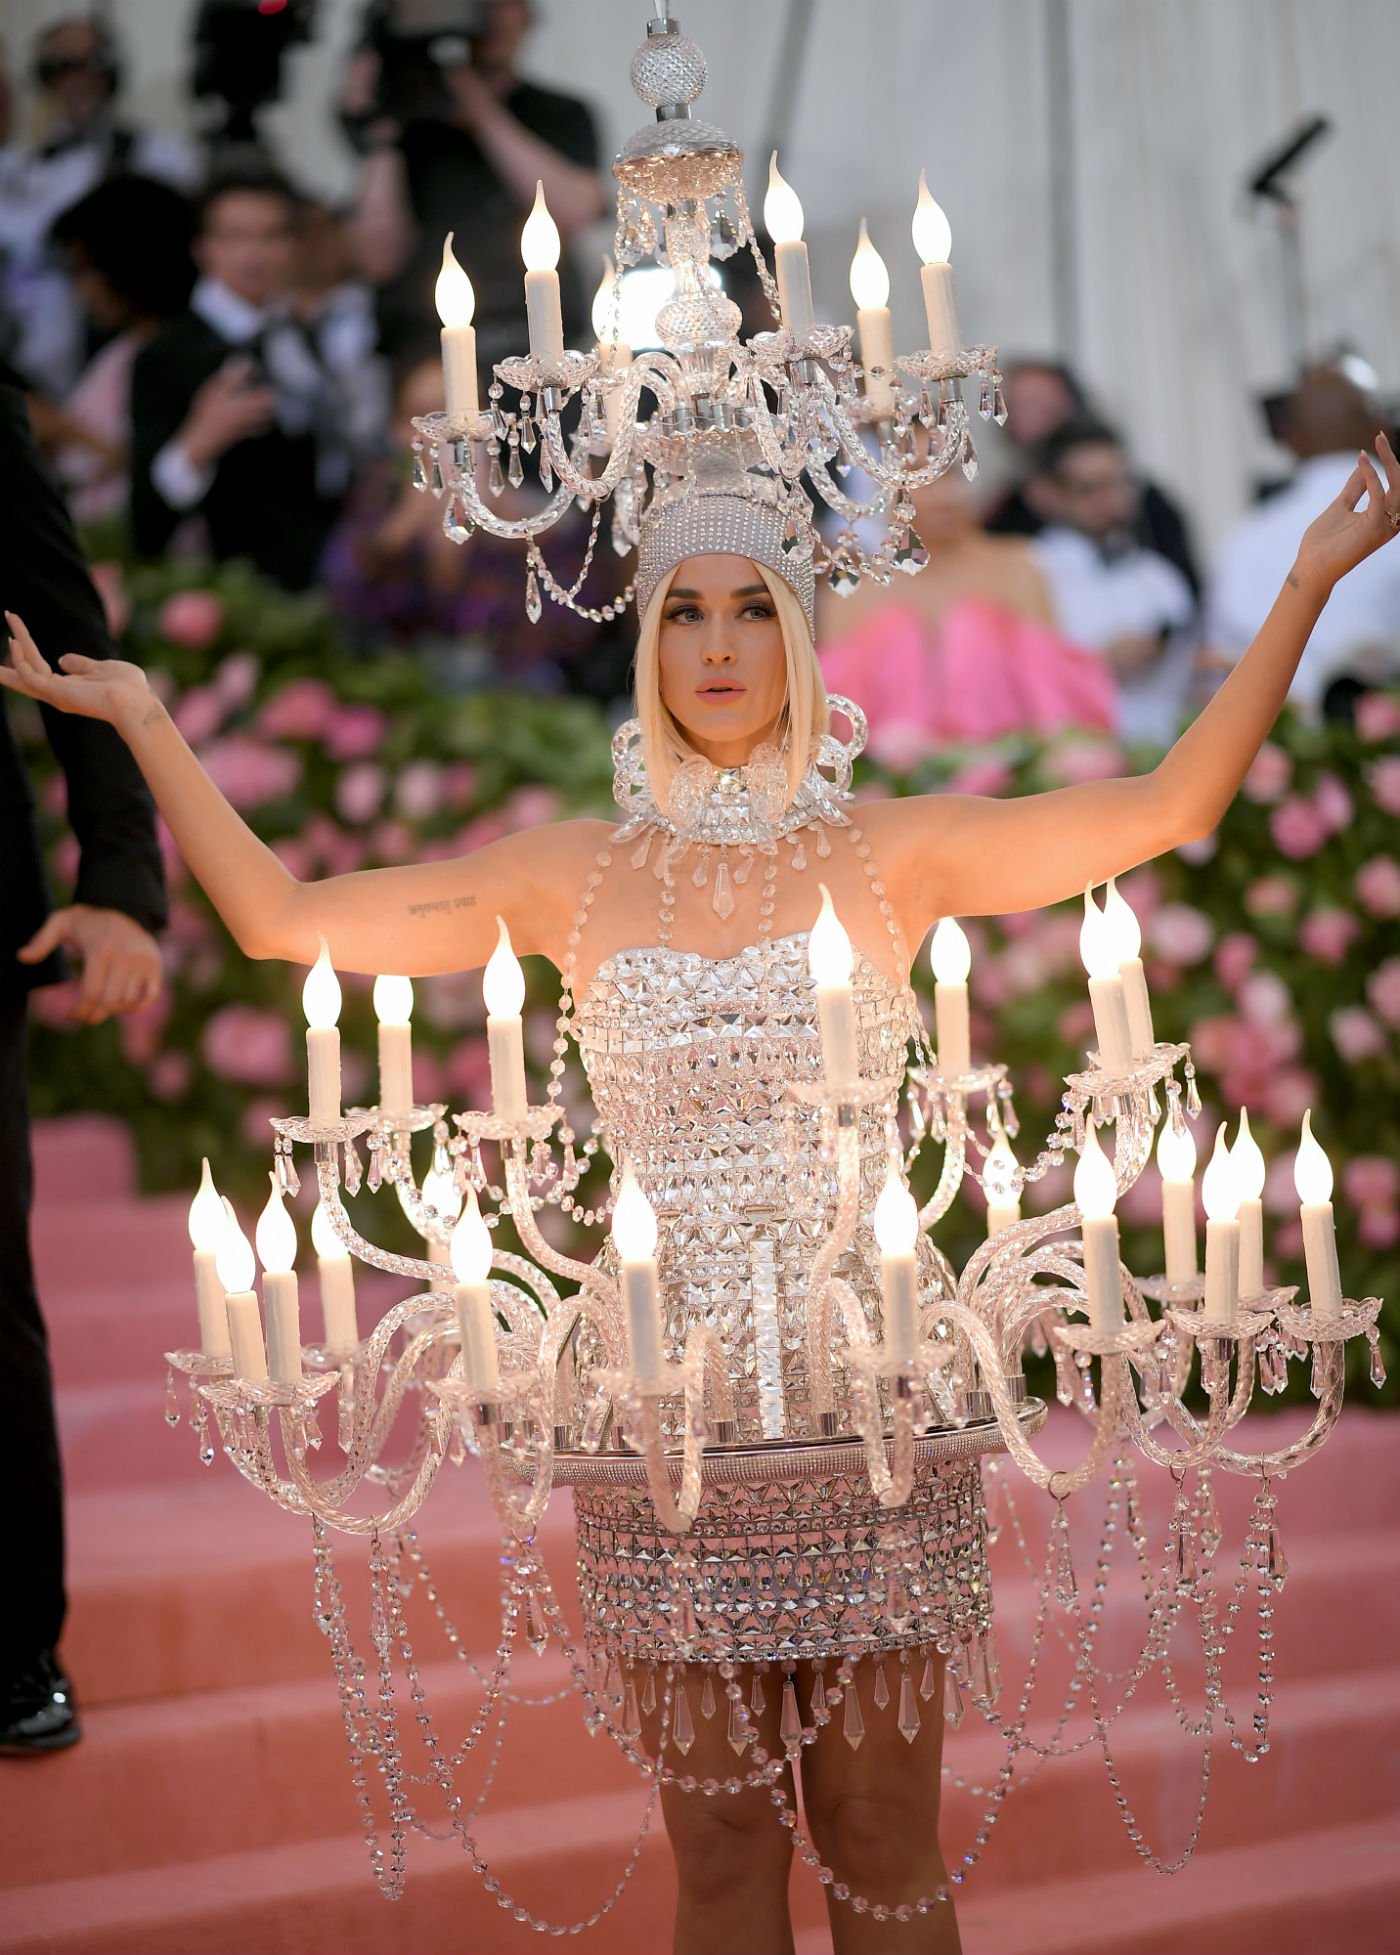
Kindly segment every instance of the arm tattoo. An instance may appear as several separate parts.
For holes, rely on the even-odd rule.
[[[447,913],[454,909],[474,907],[477,900],[474,895],[459,895],[450,899],[445,898],[408,904],[407,909],[409,915],[421,917],[436,913]]]

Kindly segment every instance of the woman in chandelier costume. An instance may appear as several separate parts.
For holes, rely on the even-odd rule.
[[[52,670],[16,617],[1,683],[49,706],[110,721],[128,741],[185,858],[246,955],[310,963],[323,937],[339,969],[429,975],[483,965],[504,918],[516,946],[557,965],[611,1157],[631,1161],[659,1216],[667,1348],[675,1356],[694,1321],[710,1322],[723,1340],[736,1388],[738,1441],[810,1437],[800,1288],[831,1197],[814,1147],[792,1150],[787,1086],[822,1069],[806,946],[824,883],[856,946],[854,985],[862,1075],[897,1077],[918,1018],[907,976],[912,954],[938,916],[1002,913],[1050,904],[1215,829],[1276,717],[1310,632],[1336,580],[1400,531],[1400,466],[1379,435],[1385,484],[1364,454],[1341,495],[1310,527],[1266,624],[1222,689],[1152,772],[1009,801],[950,795],[863,804],[857,827],[847,789],[862,716],[848,745],[833,737],[813,646],[811,557],[784,548],[784,516],[735,454],[674,483],[647,514],[638,561],[637,719],[617,737],[623,826],[583,818],[511,836],[461,860],[298,883],[223,799],[134,665],[62,655]],[[937,1841],[943,1666],[936,1646],[980,1633],[989,1609],[976,1461],[952,1460],[922,1473],[901,1519],[922,1613],[901,1631],[861,1587],[860,1563],[889,1521],[862,1474],[706,1496],[693,1535],[700,1565],[719,1565],[713,1654],[677,1677],[665,1733],[655,1680],[672,1635],[656,1609],[673,1545],[638,1494],[578,1488],[580,1574],[593,1647],[620,1659],[640,1698],[643,1742],[704,1782],[733,1776],[733,1709],[715,1705],[715,1660],[734,1659],[758,1740],[775,1759],[845,1659],[861,1716],[836,1717],[797,1755],[813,1840],[837,1881],[891,1907],[932,1891],[946,1878]],[[792,1848],[772,1790],[756,1785],[709,1798],[666,1784],[662,1801],[680,1878],[677,1951],[791,1951],[787,1875]],[[765,1608],[749,1546],[765,1544],[780,1589],[778,1539],[856,1571],[800,1616]],[[956,1950],[953,1908],[880,1923],[831,1899],[837,1951]],[[861,1114],[865,1208],[880,1189],[895,1136],[891,1097]],[[846,1274],[875,1326],[880,1302],[873,1245],[863,1221]]]

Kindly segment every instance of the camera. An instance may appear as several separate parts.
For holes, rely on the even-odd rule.
[[[389,119],[401,125],[416,120],[443,120],[450,115],[451,103],[444,72],[472,60],[472,43],[486,31],[488,0],[374,0],[365,17],[358,45],[379,57],[379,77],[374,104],[361,115],[343,118],[351,137],[377,120]]]

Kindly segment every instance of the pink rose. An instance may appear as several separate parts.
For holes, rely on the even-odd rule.
[[[259,730],[266,738],[317,740],[324,734],[336,709],[335,695],[321,680],[301,677],[282,687],[260,710],[257,722]]]
[[[1271,971],[1257,970],[1250,973],[1240,988],[1238,1002],[1242,1015],[1252,1023],[1264,1025],[1282,1024],[1290,1017],[1292,1001],[1288,989],[1281,978]]]
[[[1068,785],[1078,785],[1115,777],[1124,771],[1124,758],[1120,749],[1110,742],[1072,739],[1058,742],[1046,754],[1046,765],[1053,776]]]
[[[1400,736],[1400,698],[1393,694],[1367,693],[1358,700],[1355,711],[1355,724],[1360,737],[1369,743],[1378,744]]]
[[[191,650],[199,650],[209,645],[216,637],[222,625],[224,613],[222,601],[215,592],[195,589],[173,593],[161,607],[156,622],[159,633],[172,643]]]
[[[1368,1206],[1361,1210],[1358,1225],[1358,1236],[1365,1247],[1379,1251],[1389,1250],[1400,1238],[1400,1213],[1393,1207],[1382,1208]]]
[[[232,735],[207,745],[201,756],[205,768],[236,809],[249,809],[277,800],[293,792],[302,778],[302,762],[296,754],[286,749],[268,745],[246,735]]]
[[[1242,791],[1247,798],[1259,805],[1273,805],[1289,786],[1293,772],[1293,762],[1285,750],[1267,742],[1257,754],[1242,783]]]
[[[1320,1089],[1316,1076],[1304,1067],[1284,1066],[1270,1075],[1257,1102],[1258,1110],[1277,1126],[1291,1128],[1300,1125],[1304,1112],[1318,1101]],[[1289,1187],[1293,1186],[1289,1167]]]
[[[962,767],[948,783],[948,791],[972,796],[995,797],[1003,794],[1012,781],[1011,770],[998,758],[989,755],[971,760]]]
[[[261,672],[260,662],[253,653],[247,650],[238,650],[224,657],[217,666],[213,681],[215,688],[231,710],[236,710],[246,705],[254,695]]]
[[[1383,1020],[1392,1027],[1400,1027],[1400,958],[1393,957],[1384,961],[1367,979],[1366,992],[1371,1005]]]
[[[1277,1217],[1297,1213],[1298,1202],[1293,1173],[1293,1157],[1291,1153],[1274,1155],[1267,1160],[1265,1184],[1262,1199],[1266,1214]]]
[[[1170,903],[1162,907],[1150,921],[1147,932],[1152,948],[1160,956],[1176,965],[1191,965],[1200,962],[1210,951],[1214,937],[1213,928],[1208,918],[1200,911],[1185,903]]]
[[[1245,892],[1244,905],[1250,915],[1258,917],[1290,915],[1297,908],[1298,894],[1294,884],[1285,876],[1274,875],[1256,879]]]
[[[393,865],[404,863],[415,858],[418,845],[413,831],[403,821],[391,820],[378,824],[369,841],[369,852],[373,858],[383,863]]]
[[[1022,938],[1008,945],[999,962],[1006,994],[1013,996],[1031,995],[1041,989],[1050,976],[1042,938],[1031,936]],[[996,964],[979,963],[978,994],[983,992],[983,978],[990,968],[996,970]],[[1000,1001],[986,995],[986,1002],[993,1005]]]
[[[1269,825],[1274,844],[1282,854],[1295,861],[1312,856],[1326,841],[1330,832],[1326,820],[1313,803],[1300,796],[1294,795],[1283,801],[1272,813]]]
[[[456,853],[469,854],[501,838],[507,831],[501,816],[494,812],[480,815],[460,829],[454,845]]]
[[[1347,1199],[1357,1206],[1391,1204],[1400,1196],[1400,1168],[1389,1156],[1363,1155],[1348,1159],[1342,1170],[1341,1180]]]
[[[1400,756],[1388,756],[1369,765],[1366,770],[1366,778],[1376,804],[1385,812],[1394,816],[1400,816]]]
[[[924,727],[914,721],[883,719],[871,725],[868,742],[868,750],[873,760],[897,773],[907,772],[928,756],[932,749],[931,737]]]
[[[1352,942],[1360,930],[1360,923],[1352,913],[1336,908],[1323,908],[1311,912],[1302,920],[1299,933],[1300,944],[1308,955],[1330,964],[1338,964],[1343,961]]]
[[[310,851],[300,838],[285,837],[271,843],[272,851],[290,875],[300,882],[313,879],[314,869]]]
[[[1275,1233],[1273,1246],[1277,1257],[1287,1261],[1298,1261],[1303,1255],[1303,1240],[1301,1223],[1295,1210],[1292,1217],[1282,1222]]]
[[[455,808],[472,800],[476,790],[476,770],[467,762],[453,762],[445,769],[443,792],[446,803]]]
[[[1318,781],[1313,797],[1314,806],[1332,834],[1338,832],[1349,826],[1354,814],[1354,801],[1350,792],[1336,774],[1326,773]]]
[[[1231,932],[1219,941],[1212,961],[1218,980],[1231,992],[1236,992],[1253,967],[1258,949],[1255,939],[1246,932]]]
[[[181,697],[172,715],[176,727],[192,746],[201,747],[223,723],[227,711],[225,703],[212,685],[195,686]]]
[[[516,789],[510,796],[501,810],[502,820],[513,830],[528,829],[543,825],[557,818],[560,807],[560,797],[553,788],[542,786],[527,786]]]
[[[1060,1015],[1057,1026],[1058,1036],[1064,1044],[1076,1048],[1093,1035],[1094,1027],[1092,1008],[1087,998],[1069,1004]]]
[[[291,1082],[291,1039],[287,1021],[278,1014],[242,1004],[231,1004],[217,1011],[205,1024],[201,1044],[205,1060],[216,1074],[238,1085],[281,1086]]]
[[[415,988],[419,1011],[427,1023],[441,1030],[458,1032],[469,1030],[479,1033],[484,1030],[485,1014],[480,973],[473,971],[432,976],[416,981]]]
[[[1334,1045],[1341,1058],[1350,1065],[1377,1055],[1386,1049],[1387,1041],[1385,1032],[1375,1017],[1362,1006],[1347,1006],[1333,1011],[1328,1018],[1328,1029]]]
[[[381,808],[387,786],[385,770],[375,762],[362,761],[346,767],[338,774],[334,789],[334,800],[337,811],[344,820],[359,825],[373,820]]]
[[[1154,913],[1161,901],[1160,878],[1150,863],[1117,878],[1117,887],[1136,914],[1140,923]]]
[[[337,705],[326,730],[324,745],[329,756],[339,761],[365,757],[376,752],[382,743],[387,729],[387,723],[383,714],[374,706],[360,704],[356,705]]]
[[[243,1138],[253,1147],[264,1147],[268,1144],[272,1133],[270,1121],[284,1113],[284,1108],[278,1101],[262,1096],[249,1100],[244,1109],[239,1123]]]
[[[147,1073],[147,1083],[154,1097],[167,1104],[175,1102],[183,1097],[191,1081],[192,1067],[188,1056],[184,1052],[164,1051],[156,1056]]]
[[[1392,917],[1400,915],[1400,865],[1390,856],[1377,856],[1370,859],[1357,873],[1354,883],[1355,892],[1362,905],[1375,917]]]
[[[441,808],[443,801],[443,770],[435,761],[424,759],[410,762],[400,770],[395,782],[394,801],[397,812],[406,819],[413,821],[427,820]]]
[[[118,563],[106,561],[89,565],[89,572],[101,601],[108,631],[114,640],[120,640],[126,630],[131,618],[132,606],[122,581],[122,567]]]

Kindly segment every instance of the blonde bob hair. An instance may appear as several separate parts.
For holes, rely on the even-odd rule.
[[[794,797],[818,742],[828,729],[829,713],[826,690],[802,603],[782,576],[757,562],[755,568],[772,597],[782,636],[786,667],[786,698],[773,737],[784,753],[790,800]],[[660,637],[664,606],[677,570],[673,568],[657,585],[641,622],[635,658],[634,692],[647,776],[657,808],[666,811],[675,774],[696,752],[660,696]]]

